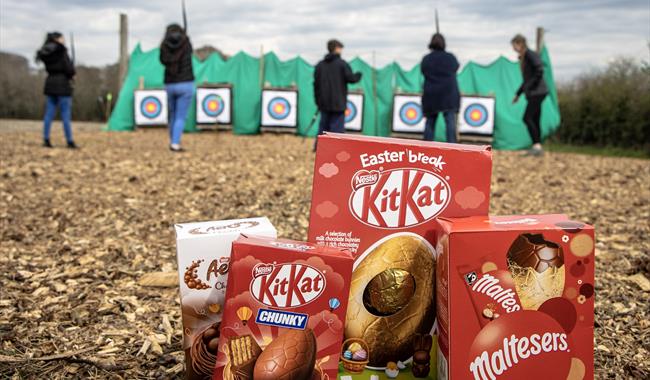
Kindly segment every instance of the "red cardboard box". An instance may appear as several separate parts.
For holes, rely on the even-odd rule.
[[[438,355],[438,376],[439,380],[454,379],[492,380],[497,379],[593,379],[594,271],[594,231],[592,226],[570,220],[564,215],[532,215],[528,216],[441,218],[437,221],[439,259],[437,265]]]
[[[336,379],[338,360],[342,347],[343,323],[346,310],[353,259],[349,253],[338,249],[294,241],[242,236],[232,244],[230,276],[226,292],[226,303],[221,324],[217,361],[213,379],[253,379],[258,380],[285,379]]]
[[[430,371],[429,360],[435,351],[429,342],[435,323],[435,263],[436,259],[433,220],[440,216],[488,215],[492,157],[490,147],[468,145],[437,143],[403,139],[326,134],[319,137],[315,163],[309,233],[309,241],[324,245],[349,249],[356,257],[345,329],[345,339],[360,339],[368,344],[370,357],[368,366],[381,371],[387,366],[391,369],[412,357],[415,351],[427,351],[427,355],[420,354],[418,376],[425,378]],[[413,378],[412,368],[400,366],[400,377]]]

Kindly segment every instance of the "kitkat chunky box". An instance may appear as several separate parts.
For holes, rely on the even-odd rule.
[[[338,361],[341,352],[344,320],[346,310],[353,259],[349,253],[343,250],[295,241],[243,236],[232,244],[231,268],[221,329],[214,380],[272,380],[281,379],[304,380],[335,380],[337,375]]]
[[[271,237],[276,237],[276,230],[267,218],[255,218],[179,224],[175,226],[177,238],[177,252],[183,325],[183,347],[186,358],[186,380],[210,379],[215,365],[220,322],[224,307],[226,287],[231,266],[230,253],[232,242],[239,237],[240,233],[248,233]]]
[[[443,218],[437,220],[438,251],[437,276],[438,344],[438,379],[512,380],[527,379],[593,379],[594,271],[594,231],[592,226],[570,220],[564,215],[532,215],[526,216]]]
[[[309,232],[309,241],[324,245],[349,249],[356,256],[345,326],[345,339],[359,339],[368,346],[369,356],[366,367],[376,370],[393,370],[397,364],[400,378],[427,377],[431,371],[430,365],[431,337],[435,322],[435,266],[436,258],[433,221],[440,216],[488,215],[492,157],[490,147],[428,142],[402,139],[326,134],[319,138],[315,162]]]

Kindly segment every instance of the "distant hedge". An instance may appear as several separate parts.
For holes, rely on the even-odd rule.
[[[606,69],[582,75],[569,83],[558,87],[559,102],[562,118],[562,122],[553,139],[567,144],[620,147],[644,150],[650,153],[650,66],[647,62],[639,63],[634,60],[622,58],[610,63]]]

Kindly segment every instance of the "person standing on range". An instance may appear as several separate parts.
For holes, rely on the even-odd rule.
[[[42,47],[38,51],[36,55],[36,60],[44,63],[48,74],[45,82],[44,91],[47,99],[44,118],[43,139],[43,146],[49,148],[53,147],[50,141],[51,124],[56,115],[57,109],[60,109],[61,118],[63,123],[64,133],[68,148],[74,149],[77,148],[72,136],[71,119],[72,96],[73,90],[72,81],[75,74],[75,70],[74,65],[68,54],[63,35],[59,32],[52,32],[47,34],[46,39]]]
[[[344,122],[344,113],[346,109],[347,99],[347,87],[348,83],[355,83],[359,82],[362,76],[361,72],[354,73],[347,62],[340,57],[344,46],[340,41],[334,39],[327,42],[328,54],[316,65],[314,73],[314,91],[316,104],[320,112],[320,121],[318,135],[322,135],[325,131],[341,133],[345,133]],[[314,151],[316,148],[317,138],[314,145]]]
[[[518,34],[512,38],[511,43],[514,50],[519,55],[520,65],[523,77],[523,81],[511,103],[516,104],[521,94],[524,93],[527,100],[527,104],[523,120],[526,125],[533,143],[532,147],[526,154],[528,155],[539,156],[543,155],[543,149],[541,143],[541,130],[540,126],[541,114],[541,106],[544,99],[548,93],[548,89],[544,77],[544,69],[543,64],[539,55],[527,47],[525,36]]]
[[[437,32],[432,38],[428,48],[432,51],[422,59],[421,68],[424,79],[422,102],[423,113],[426,117],[424,140],[433,141],[435,136],[435,126],[439,113],[443,114],[446,126],[446,141],[450,143],[456,143],[456,119],[460,104],[460,94],[456,74],[460,66],[455,56],[447,51],[444,36]]]
[[[168,99],[169,115],[170,151],[179,152],[183,151],[181,144],[181,137],[185,126],[185,122],[195,89],[192,62],[192,45],[184,29],[179,24],[172,24],[167,27],[165,35],[160,47],[160,62],[165,66],[164,81]]]

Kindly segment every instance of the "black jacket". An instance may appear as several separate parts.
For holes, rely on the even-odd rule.
[[[548,89],[544,79],[544,68],[540,56],[535,52],[529,49],[527,49],[521,61],[521,67],[523,78],[523,82],[517,92],[517,96],[520,96],[523,92],[527,98],[535,96],[542,96],[548,94]]]
[[[192,65],[192,55],[193,49],[189,39],[184,33],[170,33],[163,41],[160,48],[160,62],[165,66],[164,83],[174,83],[190,81],[194,80]]]
[[[45,44],[37,53],[37,59],[44,63],[48,74],[45,82],[44,91],[44,95],[55,96],[71,96],[73,92],[73,88],[71,82],[75,74],[75,68],[68,54],[65,46],[57,42],[52,41]]]
[[[359,82],[361,78],[361,73],[353,73],[349,65],[337,54],[328,54],[316,65],[314,75],[314,91],[316,103],[320,111],[331,112],[344,112],[346,108],[347,96],[347,84]]]
[[[460,94],[456,74],[460,66],[456,58],[453,54],[443,51],[434,50],[423,58],[421,65],[421,69],[424,79],[422,102],[423,113],[428,116],[434,113],[444,111],[453,111],[457,112],[460,107]]]

